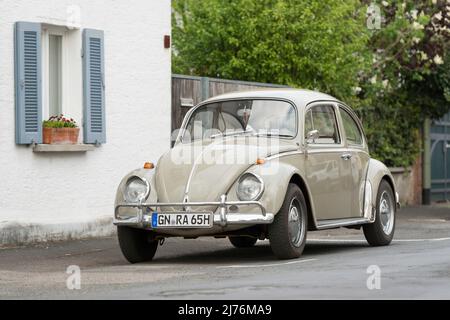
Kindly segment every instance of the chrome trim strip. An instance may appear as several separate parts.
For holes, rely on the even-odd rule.
[[[352,218],[348,219],[333,219],[328,222],[327,220],[317,221],[317,229],[319,230],[338,227],[342,227],[355,225],[371,223],[372,222],[368,219],[364,218],[357,218],[353,219]]]
[[[189,199],[189,191],[191,183],[192,180],[199,161],[203,158],[204,153],[209,149],[215,146],[220,144],[223,140],[217,140],[206,146],[203,149],[197,157],[194,162],[191,169],[188,179],[186,183],[184,194],[184,199]]]
[[[189,197],[189,190],[192,178],[193,178],[194,173],[197,166],[197,162],[202,158],[205,151],[212,145],[214,145],[214,142],[209,145],[203,148],[203,149],[195,160],[192,166],[188,179],[186,183],[184,194],[184,199],[188,199]]]
[[[310,154],[330,153],[339,153],[344,152],[349,149],[344,147],[330,148],[329,147],[323,148],[310,148],[309,144],[308,146],[307,153]]]
[[[271,155],[265,158],[265,160],[269,161],[271,160],[285,156],[300,154],[304,154],[304,152],[299,150],[294,150],[296,151],[292,151],[282,152],[277,154]]]

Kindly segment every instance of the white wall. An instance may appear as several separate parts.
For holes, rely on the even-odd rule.
[[[13,0],[0,0],[0,232],[8,226],[26,224],[46,226],[49,238],[55,238],[54,234],[61,231],[68,232],[75,227],[79,236],[80,223],[95,223],[113,215],[113,205],[116,188],[123,175],[147,161],[155,161],[170,146],[170,93],[171,89],[170,50],[163,48],[163,37],[171,31],[170,10],[170,0]],[[32,147],[15,145],[14,86],[14,22],[19,21],[38,22],[57,25],[67,25],[67,18],[72,5],[77,5],[81,10],[81,28],[103,29],[105,34],[106,112],[106,133],[107,143],[87,153],[45,154],[32,152]],[[69,107],[74,117],[81,123],[82,106],[72,102]],[[81,88],[81,83],[74,83],[74,91]],[[47,235],[36,236],[42,241]],[[56,228],[47,228],[52,223]],[[81,29],[78,34],[81,42]]]

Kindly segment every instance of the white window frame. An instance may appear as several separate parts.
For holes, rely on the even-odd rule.
[[[42,96],[43,108],[43,119],[48,119],[50,115],[49,112],[49,35],[56,35],[62,37],[61,42],[61,82],[61,111],[64,115],[66,112],[66,92],[67,92],[65,84],[67,83],[67,65],[68,61],[67,56],[67,29],[61,26],[43,25],[42,32],[42,75],[43,73],[42,82],[42,88],[43,92]]]

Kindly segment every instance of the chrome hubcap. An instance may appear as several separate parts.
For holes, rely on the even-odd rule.
[[[387,235],[390,235],[393,229],[394,221],[394,205],[392,200],[388,192],[384,191],[381,196],[379,205],[380,219],[383,228],[383,232]]]
[[[301,244],[304,236],[305,230],[305,226],[300,213],[301,208],[298,201],[295,197],[290,203],[288,221],[288,225],[289,235],[291,242],[295,247],[299,247]]]

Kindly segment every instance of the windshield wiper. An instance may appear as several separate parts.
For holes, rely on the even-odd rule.
[[[291,138],[294,136],[286,134],[269,133],[257,133],[254,135],[259,136],[266,136],[270,137],[274,136],[283,137],[287,137]]]
[[[250,133],[254,131],[252,130],[243,130],[241,131],[233,131],[226,133],[221,133],[215,134],[210,136],[211,139],[214,138],[221,136],[223,137],[237,135],[241,134]]]

